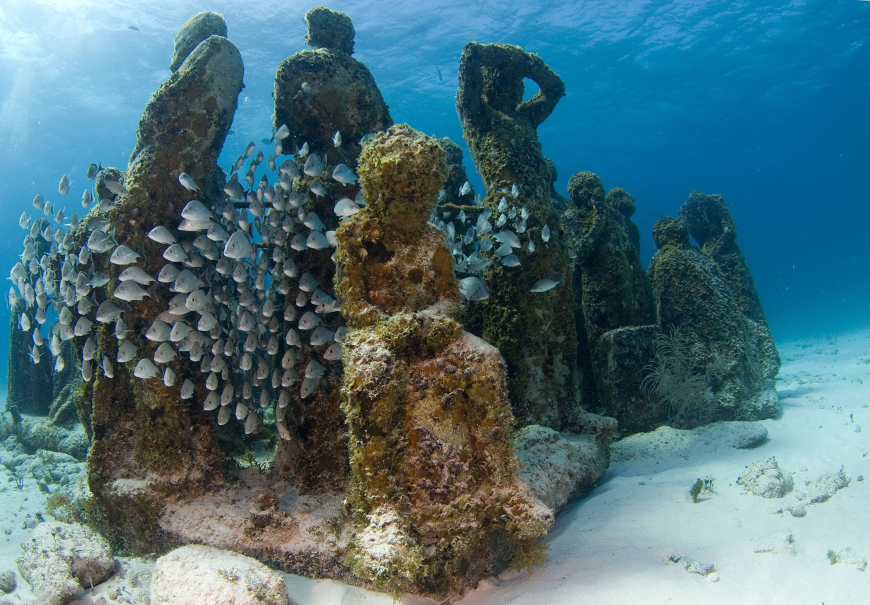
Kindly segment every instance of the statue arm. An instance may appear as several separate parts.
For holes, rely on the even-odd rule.
[[[540,90],[529,100],[520,104],[517,111],[536,127],[546,120],[555,108],[561,97],[565,95],[565,85],[561,78],[547,66],[545,62],[536,54],[523,52],[525,59],[523,63],[524,70],[523,77],[530,79],[538,85]]]

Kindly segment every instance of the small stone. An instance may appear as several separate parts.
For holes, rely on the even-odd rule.
[[[1,591],[7,594],[13,592],[16,587],[16,578],[14,570],[2,570],[0,573],[0,591]]]
[[[747,491],[751,491],[754,495],[766,498],[780,498],[792,491],[794,484],[792,477],[780,469],[774,457],[764,461],[752,463],[741,475],[737,481],[737,485],[742,485]]]
[[[806,508],[805,504],[801,502],[797,502],[787,508],[787,509],[793,517],[800,518],[806,516]]]

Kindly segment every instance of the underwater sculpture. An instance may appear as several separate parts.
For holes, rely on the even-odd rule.
[[[166,494],[194,495],[223,480],[218,449],[212,433],[212,416],[185,400],[179,391],[193,371],[193,364],[177,359],[157,357],[157,352],[170,338],[148,338],[159,316],[166,318],[166,303],[145,299],[131,303],[121,319],[120,311],[108,313],[123,320],[130,335],[120,341],[118,321],[100,324],[95,337],[107,360],[95,370],[79,412],[94,441],[88,458],[89,484],[100,509],[101,528],[107,537],[122,544],[132,552],[150,552],[161,548],[163,537],[156,521]],[[146,236],[157,226],[178,224],[179,214],[192,197],[216,199],[223,181],[215,163],[233,117],[243,77],[242,58],[234,45],[224,37],[213,35],[200,41],[148,103],[139,125],[137,144],[123,180],[106,180],[114,174],[104,169],[97,181],[97,193],[112,194],[102,188],[108,183],[121,183],[128,193],[121,191],[109,216],[114,225],[117,244],[146,253],[137,266],[153,277],[167,264],[166,246]],[[116,292],[123,267],[109,262],[108,255],[92,254],[95,263],[110,276],[109,288]],[[139,348],[129,365],[115,362],[108,377],[110,364],[127,356],[118,357],[121,348]],[[192,193],[178,181],[181,175],[201,185],[201,193]],[[199,402],[207,396],[204,382],[196,379],[195,397]],[[159,371],[150,358],[164,360]],[[133,342],[136,334],[147,334],[137,345]],[[195,257],[184,253],[190,264]],[[124,301],[110,304],[117,309]]]
[[[282,61],[276,72],[274,126],[276,131],[284,125],[286,129],[282,152],[288,154],[307,144],[308,156],[321,159],[323,166],[332,166],[318,175],[314,169],[282,163],[282,182],[289,183],[295,175],[295,191],[313,191],[305,208],[317,215],[329,232],[337,227],[340,216],[334,210],[337,203],[346,205],[345,215],[361,204],[354,173],[364,137],[392,126],[389,110],[371,74],[365,65],[351,57],[354,44],[354,29],[350,18],[343,13],[318,6],[306,13],[307,41],[313,50],[300,52]],[[343,487],[347,479],[347,446],[344,416],[340,409],[341,364],[339,352],[309,396],[302,398],[298,390],[291,390],[288,405],[283,413],[285,425],[293,439],[281,439],[271,469],[285,477],[294,477],[306,490],[323,491]],[[331,246],[297,255],[292,249],[285,249],[285,255],[294,259],[299,275],[311,275],[326,295],[334,296],[332,289],[335,270]],[[321,314],[322,329],[335,333],[345,329],[342,313]],[[303,341],[298,354],[303,366],[310,359],[318,359],[316,348]],[[342,181],[328,177],[336,166],[346,166],[350,177]],[[288,300],[311,295],[294,285],[286,295]],[[280,343],[279,358],[293,347]]]
[[[768,328],[745,315],[727,277],[709,256],[691,244],[687,227],[680,218],[662,217],[654,225],[653,236],[657,251],[650,262],[649,273],[656,302],[658,323],[664,333],[659,338],[655,363],[645,381],[669,408],[669,424],[689,428],[718,420],[756,420],[773,417],[779,410],[774,380],[779,368],[779,358]]]
[[[535,499],[517,477],[517,463],[510,438],[511,415],[506,393],[504,367],[497,349],[463,330],[457,319],[460,308],[459,287],[453,273],[453,258],[441,232],[427,222],[446,174],[445,153],[435,141],[402,124],[383,132],[365,148],[360,158],[359,174],[368,206],[347,220],[336,232],[338,276],[336,287],[348,325],[344,351],[345,372],[342,401],[350,430],[350,458],[353,475],[347,501],[353,510],[356,532],[348,556],[353,573],[391,591],[411,590],[433,594],[460,593],[494,571],[499,555],[493,548],[493,534],[505,535],[517,567],[540,562],[541,548],[537,541],[552,521],[552,511]]]
[[[528,215],[515,225],[493,233],[498,242],[517,249],[482,270],[489,298],[468,307],[463,318],[466,328],[498,347],[508,365],[508,383],[513,412],[519,424],[541,424],[560,431],[575,426],[579,411],[577,385],[576,336],[571,285],[571,267],[562,238],[558,214],[550,205],[551,176],[535,130],[548,117],[565,92],[562,80],[537,56],[512,45],[470,43],[465,46],[460,63],[457,108],[466,142],[488,192],[484,202],[491,214],[512,205],[525,208]],[[522,102],[524,77],[535,81],[541,89],[530,101]],[[532,291],[535,284],[546,279],[557,285],[545,291]]]
[[[589,401],[587,409],[616,418],[623,433],[651,430],[664,418],[640,387],[645,367],[654,356],[655,309],[649,280],[640,262],[640,236],[638,228],[630,219],[635,210],[635,199],[622,189],[614,188],[606,197],[600,178],[591,172],[580,172],[570,178],[568,188],[571,204],[563,213],[562,220],[567,245],[576,256],[574,282],[578,321],[587,340],[578,343],[578,358],[582,361],[588,354],[599,402]]]

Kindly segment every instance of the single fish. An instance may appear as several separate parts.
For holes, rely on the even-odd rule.
[[[494,234],[493,238],[500,243],[509,245],[513,248],[521,248],[522,245],[516,233],[508,229],[500,231]]]
[[[323,354],[323,358],[328,361],[336,361],[341,360],[342,356],[342,345],[336,342],[329,346]]]
[[[304,165],[303,172],[307,175],[314,177],[320,176],[324,169],[324,165],[317,154],[311,154],[307,159]]]
[[[60,180],[58,190],[61,195],[66,195],[69,193],[70,183],[69,174],[64,174]]]
[[[199,187],[193,179],[185,172],[181,172],[178,177],[179,183],[186,189],[190,191],[198,191]]]
[[[311,330],[313,329],[322,323],[322,319],[312,311],[308,311],[303,314],[298,323],[299,329],[304,330]]]
[[[171,326],[166,322],[159,320],[155,320],[148,329],[145,334],[145,337],[149,340],[156,342],[164,342],[169,339],[171,331]]]
[[[141,32],[139,28],[137,26],[133,25],[128,25],[126,29],[136,31],[141,34]]]
[[[195,384],[189,379],[185,379],[182,384],[180,391],[180,395],[181,399],[187,399],[191,398],[194,393],[195,388]]]
[[[334,211],[336,215],[342,218],[354,215],[361,209],[359,205],[349,198],[342,198],[334,205]]]
[[[176,375],[172,368],[168,367],[164,370],[163,380],[165,387],[170,387],[174,385],[176,379]]]
[[[137,351],[137,348],[135,344],[129,340],[125,340],[119,345],[116,358],[117,362],[124,363],[133,359]]]
[[[88,336],[83,346],[82,352],[82,356],[83,360],[88,361],[93,359],[97,352],[97,346],[95,342]]]
[[[306,247],[315,250],[321,250],[330,247],[330,243],[325,234],[320,231],[311,231],[311,232],[306,240]]]
[[[176,266],[172,264],[165,264],[162,268],[158,275],[158,281],[161,283],[173,283],[177,278],[180,274],[180,270]]]
[[[143,358],[136,364],[134,371],[134,376],[141,379],[147,379],[154,378],[160,375],[160,372],[157,366],[149,359]]]
[[[335,180],[345,185],[349,185],[357,182],[358,176],[349,167],[344,164],[338,164],[333,171],[332,176]]]
[[[96,313],[96,320],[101,323],[108,323],[117,320],[123,311],[123,309],[110,301],[103,301],[99,306]]]
[[[157,283],[147,290],[143,289],[139,284],[134,281],[122,281],[120,285],[114,289],[113,295],[116,299],[127,301],[140,301],[146,297],[150,298],[156,302],[158,299],[156,293]]]
[[[131,264],[143,256],[131,248],[125,245],[120,245],[115,249],[110,258],[110,263],[122,266]]]
[[[290,135],[290,131],[286,124],[282,124],[275,133],[274,138],[278,140],[284,140]]]
[[[315,85],[311,84],[307,82],[303,82],[300,87],[303,92],[306,96],[311,97],[315,96],[319,91],[319,87]]]
[[[319,326],[312,332],[309,343],[313,346],[318,346],[326,343],[332,341],[334,336],[334,332],[323,326]]]
[[[547,278],[539,280],[532,285],[530,292],[539,293],[546,292],[553,289],[562,283],[561,277],[555,277],[553,278]]]
[[[549,227],[550,226],[546,225],[542,228],[541,237],[544,242],[548,242],[549,241],[551,236],[551,232]]]
[[[223,254],[227,257],[234,260],[240,260],[244,258],[254,259],[256,254],[250,241],[246,235],[240,231],[236,231],[228,239],[224,247]]]
[[[106,355],[102,355],[102,361],[101,366],[103,370],[104,375],[108,378],[114,378],[114,369],[110,359]]]
[[[77,321],[74,330],[74,334],[78,337],[85,336],[89,334],[94,323],[86,317],[80,317]]]
[[[335,148],[336,147],[340,147],[342,143],[342,139],[340,131],[336,131],[333,136],[332,139]]]
[[[212,211],[201,202],[197,200],[190,200],[181,212],[181,216],[192,221],[197,222],[212,221],[214,217]]]
[[[438,77],[439,77],[439,81],[443,81],[442,73],[441,72],[440,68],[436,65],[435,65]]]
[[[316,180],[310,185],[310,190],[318,197],[326,197],[328,194],[328,192],[323,184],[320,180]]]
[[[464,196],[471,192],[472,190],[470,183],[466,180],[463,185],[461,187],[459,191],[459,196]]]
[[[93,200],[93,196],[89,190],[84,190],[82,197],[82,205],[84,209],[89,209],[91,204]]]
[[[178,356],[175,350],[168,342],[164,342],[156,349],[154,356],[154,362],[164,364],[173,360]]]
[[[124,340],[128,331],[126,324],[123,319],[119,318],[115,324],[115,335],[117,340]]]
[[[488,290],[482,280],[477,277],[472,276],[459,280],[460,290],[460,294],[464,300],[473,301],[478,301],[485,300],[489,298]]]
[[[520,261],[516,254],[510,254],[501,258],[501,264],[507,267],[513,267],[520,266]]]
[[[516,184],[513,184],[511,190],[511,195],[515,198],[519,196],[520,194],[519,190]]]
[[[28,229],[30,225],[30,217],[27,216],[26,212],[23,212],[19,220],[19,226],[23,229]]]
[[[172,262],[184,262],[189,260],[187,254],[179,244],[172,244],[163,252],[163,258]]]
[[[99,166],[97,164],[91,163],[87,169],[86,176],[87,180],[91,181],[95,179],[97,175],[103,168],[100,162]]]
[[[124,270],[119,276],[119,281],[133,281],[141,285],[149,285],[156,280],[140,267],[136,266],[132,266]]]
[[[112,180],[107,179],[103,181],[105,186],[113,195],[127,195],[129,192],[120,182]]]

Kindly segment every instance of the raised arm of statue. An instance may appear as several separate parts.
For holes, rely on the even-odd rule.
[[[564,84],[560,77],[547,66],[541,58],[517,46],[502,44],[481,44],[473,42],[465,46],[460,63],[457,105],[461,115],[475,123],[480,123],[488,119],[490,112],[494,111],[513,117],[522,117],[536,127],[548,117],[565,92]],[[537,83],[540,90],[530,101],[522,102],[524,77]]]
[[[517,112],[528,120],[536,127],[546,120],[555,108],[561,97],[565,96],[565,85],[561,78],[547,66],[545,62],[536,54],[523,52],[525,59],[525,72],[522,77],[530,79],[539,86],[539,92],[527,101],[519,105]]]

